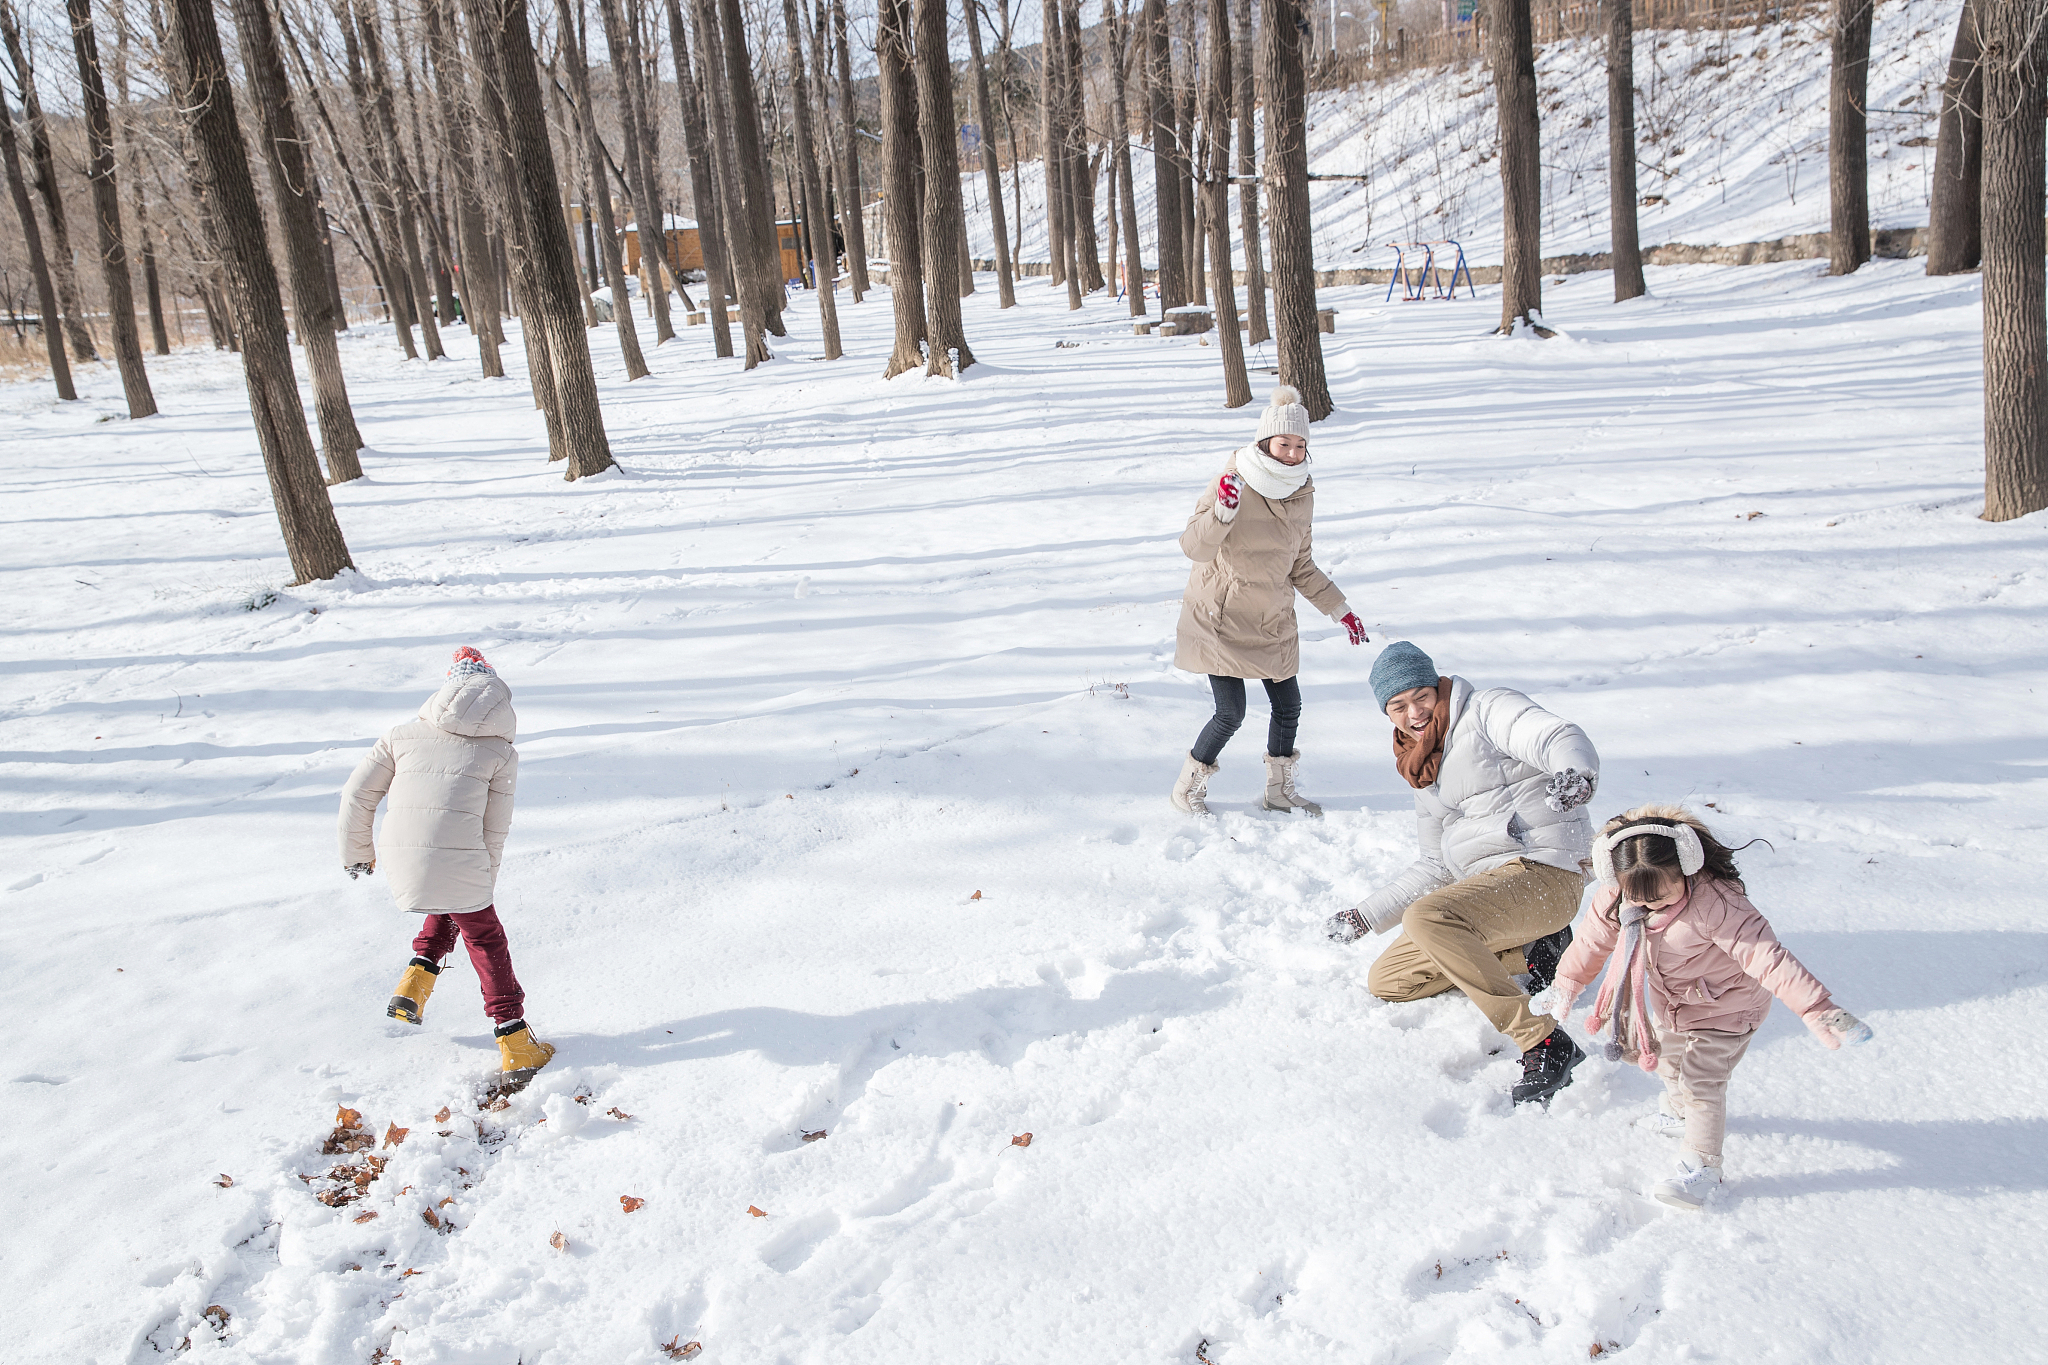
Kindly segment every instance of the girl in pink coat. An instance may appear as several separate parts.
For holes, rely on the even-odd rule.
[[[1609,821],[1593,846],[1599,886],[1553,981],[1532,1007],[1564,1022],[1582,990],[1608,965],[1587,1025],[1594,1033],[1611,1026],[1610,1059],[1625,1057],[1664,1080],[1660,1111],[1644,1122],[1655,1131],[1685,1140],[1676,1172],[1650,1191],[1657,1200],[1680,1210],[1697,1211],[1720,1183],[1727,1083],[1777,996],[1832,1050],[1870,1040],[1871,1030],[1833,1002],[1826,988],[1779,942],[1765,918],[1748,900],[1731,852],[1698,819],[1675,805],[1639,807]]]

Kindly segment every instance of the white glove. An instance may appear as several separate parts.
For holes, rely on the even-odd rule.
[[[1832,1050],[1837,1050],[1844,1045],[1859,1046],[1873,1040],[1873,1030],[1847,1011],[1839,1008],[1834,1008],[1804,1021],[1822,1044]]]

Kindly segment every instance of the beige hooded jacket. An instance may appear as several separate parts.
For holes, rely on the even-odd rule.
[[[1312,477],[1290,496],[1274,501],[1242,483],[1239,510],[1229,523],[1217,519],[1215,482],[1204,492],[1178,543],[1193,562],[1177,630],[1176,667],[1192,673],[1282,681],[1299,673],[1299,646],[1293,599],[1297,590],[1331,619],[1340,619],[1349,609],[1341,592],[1314,563],[1311,545],[1314,492]],[[1224,472],[1238,470],[1235,453]]]
[[[477,672],[450,678],[420,709],[419,718],[391,729],[359,764],[344,787],[340,811],[340,847],[344,867],[373,862],[385,873],[400,909],[418,912],[469,913],[493,904],[495,881],[512,815],[517,772],[516,719],[508,686],[492,672]],[[388,795],[389,807],[381,832],[382,857],[372,831],[376,808]]]

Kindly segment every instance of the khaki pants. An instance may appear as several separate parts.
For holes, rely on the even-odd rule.
[[[1511,978],[1525,967],[1520,948],[1572,923],[1585,885],[1581,875],[1523,858],[1419,897],[1403,914],[1401,933],[1372,964],[1368,978],[1369,989],[1380,999],[1409,1002],[1456,988],[1462,990],[1492,1023],[1526,1053],[1550,1034],[1555,1021],[1531,1013],[1526,995]]]
[[[1755,1036],[1755,1030],[1741,1033],[1708,1030],[1674,1031],[1660,1025],[1655,1029],[1660,1055],[1658,1073],[1667,1088],[1661,1104],[1666,1113],[1685,1120],[1684,1144],[1711,1165],[1720,1165],[1726,1122],[1725,1092],[1729,1078]]]

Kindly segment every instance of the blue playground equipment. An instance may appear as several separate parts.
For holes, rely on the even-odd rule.
[[[1391,301],[1398,286],[1403,292],[1404,301],[1421,301],[1428,298],[1453,299],[1460,280],[1464,282],[1469,297],[1476,298],[1476,292],[1461,243],[1453,239],[1440,239],[1432,241],[1387,243],[1387,247],[1396,252],[1397,262],[1384,301]],[[1446,279],[1445,269],[1437,263],[1437,247],[1450,247],[1456,254]],[[1420,264],[1411,264],[1411,257],[1419,255]]]

